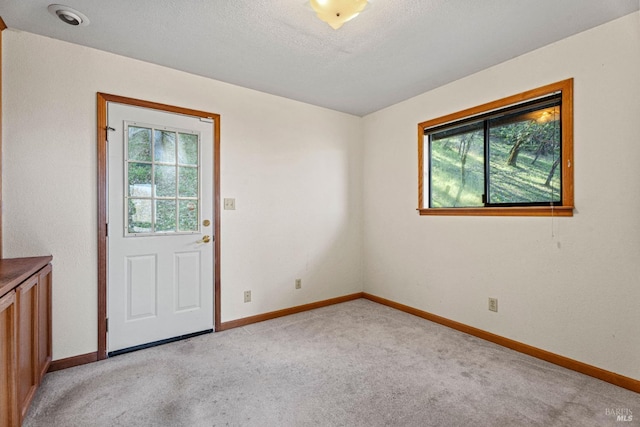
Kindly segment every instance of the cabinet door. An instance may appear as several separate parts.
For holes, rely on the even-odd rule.
[[[38,343],[38,383],[41,382],[48,369],[52,359],[51,314],[52,275],[52,266],[49,264],[38,273]]]
[[[16,339],[16,300],[15,291],[11,291],[0,299],[0,426],[8,426],[13,427],[19,425],[17,408],[18,408],[16,397],[16,371],[17,357],[16,352],[17,348]]]
[[[38,347],[37,342],[38,336],[37,331],[38,323],[38,300],[37,290],[38,276],[34,275],[23,283],[16,289],[17,311],[17,319],[18,353],[17,388],[18,406],[20,410],[21,421],[24,417],[38,385],[39,373],[37,367],[37,351]]]

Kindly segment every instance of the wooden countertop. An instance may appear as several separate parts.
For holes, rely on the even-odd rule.
[[[0,297],[9,292],[29,277],[50,263],[52,256],[42,256],[40,257],[12,258],[4,259],[0,259]]]

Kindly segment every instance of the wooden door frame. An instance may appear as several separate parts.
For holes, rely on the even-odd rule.
[[[2,216],[3,206],[2,202],[3,198],[2,183],[2,138],[3,134],[2,119],[2,101],[3,97],[2,90],[3,85],[2,84],[2,50],[3,44],[2,37],[2,33],[7,27],[1,16],[0,17],[0,258],[4,257],[3,256],[3,225]]]
[[[98,317],[98,341],[97,360],[107,359],[107,255],[108,251],[107,240],[108,203],[107,184],[107,169],[108,165],[107,142],[107,103],[110,102],[203,118],[213,119],[213,146],[214,166],[213,187],[214,195],[213,199],[214,217],[214,330],[218,331],[221,323],[220,306],[220,217],[220,115],[203,111],[190,109],[104,93],[97,93],[97,137],[98,177],[97,181],[98,193]]]

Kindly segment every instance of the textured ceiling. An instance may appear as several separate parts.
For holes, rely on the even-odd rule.
[[[63,23],[47,11],[50,0],[0,0],[0,14],[9,28],[26,31],[103,50],[332,109],[362,116],[566,37],[638,10],[639,0],[371,0],[365,12],[336,31],[318,19],[306,0],[57,0],[87,15],[91,22],[89,26],[73,27]]]

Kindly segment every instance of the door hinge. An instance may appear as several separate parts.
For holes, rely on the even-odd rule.
[[[105,319],[106,327],[106,332],[108,332],[109,328],[109,319],[107,318]]]
[[[105,236],[108,236],[108,224],[109,223],[105,224]]]

